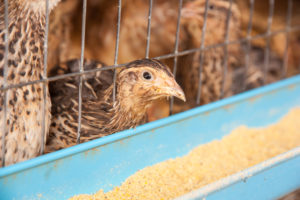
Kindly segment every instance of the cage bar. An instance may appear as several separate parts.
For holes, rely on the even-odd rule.
[[[207,18],[208,8],[209,0],[206,0],[205,5],[204,17],[204,21],[202,29],[201,43],[200,48],[200,57],[199,74],[199,78],[197,94],[196,99],[196,104],[199,105],[200,103],[201,95],[202,77],[201,75],[203,67],[203,54],[205,50],[204,51],[205,45],[205,40],[206,28]]]
[[[254,8],[255,0],[249,0],[250,4],[249,22],[248,24],[247,31],[246,39],[247,39],[246,43],[245,56],[245,64],[244,79],[248,78],[246,76],[250,66],[250,59],[251,41],[251,36],[252,28],[253,18]],[[244,80],[243,85],[243,90],[245,90],[246,84]]]
[[[87,0],[84,0],[83,3],[83,9],[82,20],[81,39],[81,47],[80,66],[80,73],[84,72],[84,68],[83,66],[84,62],[84,58],[85,40],[86,20],[86,14]],[[82,108],[82,75],[78,78],[80,78],[79,86],[78,103],[78,121],[77,138],[77,144],[79,144],[80,143],[81,129]]]
[[[228,50],[229,32],[230,23],[231,13],[232,5],[233,1],[231,0],[229,0],[230,4],[229,9],[227,14],[226,23],[225,41],[224,52],[224,58],[223,73],[221,89],[221,93],[220,98],[221,99],[224,97],[225,83],[227,75],[228,65]]]
[[[115,53],[114,62],[114,66],[117,66],[118,61],[119,47],[119,40],[121,17],[122,1],[123,0],[118,0],[118,9],[117,26],[116,36]],[[114,69],[113,84],[113,102],[115,102],[116,96],[116,79],[117,73],[116,69]]]
[[[47,77],[47,68],[48,50],[48,42],[49,24],[49,0],[46,0],[45,3],[46,18],[45,19],[45,29],[44,48],[44,64],[43,75],[42,79],[46,79]],[[47,82],[43,82],[43,96],[42,115],[43,117],[42,122],[41,141],[41,154],[45,153],[44,152],[45,139],[46,131],[45,123],[46,117],[46,110],[47,92]]]
[[[145,58],[149,58],[150,41],[151,37],[151,24],[152,14],[153,0],[149,0],[149,5],[148,18],[147,33],[147,38],[146,49],[146,53]]]
[[[288,64],[288,56],[289,40],[289,30],[291,27],[292,10],[293,4],[293,0],[288,0],[288,4],[286,20],[286,33],[285,31],[286,37],[286,43],[285,47],[283,63],[282,76],[281,78],[285,78],[286,76]]]
[[[179,42],[180,25],[181,14],[182,4],[183,1],[181,0],[179,0],[178,14],[177,23],[175,39],[174,55],[173,72],[174,77],[176,77],[177,65],[178,55],[177,57]],[[174,97],[171,97],[170,100],[170,108],[169,115],[172,115],[174,102]]]
[[[267,75],[268,65],[269,67],[270,51],[270,46],[271,28],[273,19],[274,9],[274,0],[269,0],[269,14],[267,24],[267,30],[266,35],[267,33],[266,41],[266,45],[264,59],[263,79],[263,84],[266,84]]]

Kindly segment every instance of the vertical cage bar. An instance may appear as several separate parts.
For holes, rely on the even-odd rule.
[[[248,70],[250,66],[250,59],[251,41],[251,34],[252,30],[253,18],[254,8],[255,0],[249,0],[250,2],[250,6],[249,21],[247,29],[247,33],[246,37],[247,41],[245,55],[245,66],[244,77],[243,86],[243,90],[245,90],[246,86],[246,81]]]
[[[153,0],[149,0],[149,9],[148,18],[147,33],[147,38],[146,53],[145,58],[149,58],[150,41],[151,37],[151,22],[152,14]]]
[[[7,82],[8,64],[8,40],[9,33],[8,30],[9,23],[8,14],[8,0],[5,0],[4,11],[4,21],[5,27],[4,32],[5,32],[4,36],[5,46],[4,60],[3,79],[3,87],[5,87],[7,86]],[[2,167],[6,166],[5,165],[5,147],[6,145],[5,138],[7,130],[6,122],[7,116],[7,90],[4,90],[3,93],[3,118],[2,137],[2,147],[1,151],[2,155]]]
[[[84,66],[83,68],[84,62],[84,58],[85,40],[86,20],[86,14],[87,0],[83,0],[83,9],[82,20],[81,39],[81,47],[80,66],[80,70],[78,71],[83,72],[84,70]],[[80,142],[81,130],[81,126],[82,108],[82,75],[80,75],[79,89],[78,98],[78,120],[77,139],[77,144],[81,143]]]
[[[49,23],[49,0],[45,0],[45,6],[46,16],[45,21],[46,19],[45,29],[44,48],[44,60],[43,79],[47,79],[47,68],[48,42]],[[46,131],[45,123],[46,117],[46,110],[47,92],[47,85],[46,87],[47,82],[43,82],[43,96],[42,115],[43,118],[42,121],[41,142],[41,154],[45,153],[44,152],[44,143]]]
[[[225,43],[224,50],[224,58],[223,75],[221,89],[220,99],[222,99],[224,97],[225,83],[227,75],[228,65],[228,51],[229,33],[230,22],[231,14],[232,4],[232,0],[228,1],[230,2],[229,9],[227,14],[226,23]]]
[[[175,44],[174,51],[175,57],[174,55],[174,60],[173,73],[174,77],[176,77],[177,65],[178,55],[177,57],[179,42],[180,25],[181,14],[182,4],[182,0],[179,0],[178,15],[177,23],[176,34]],[[170,100],[170,108],[169,115],[172,115],[174,102],[174,97],[171,97]]]
[[[120,30],[121,16],[122,0],[118,0],[118,11],[117,28],[116,37],[115,52],[114,65],[116,66],[118,62],[119,46],[119,38]],[[115,102],[116,98],[116,79],[117,73],[116,69],[114,69],[113,84],[113,102]]]
[[[207,16],[208,10],[209,0],[206,0],[205,4],[204,17],[204,23],[202,29],[201,41],[200,50],[200,59],[199,72],[198,76],[199,78],[197,94],[196,99],[196,104],[198,105],[200,104],[201,96],[202,77],[201,74],[202,74],[203,64],[204,56],[203,58],[205,43],[206,26],[207,24]]]
[[[274,0],[269,0],[269,13],[267,25],[267,32],[266,45],[264,59],[263,79],[263,85],[267,84],[266,83],[267,76],[267,72],[269,64],[270,54],[270,46],[271,28],[273,19],[274,7]]]
[[[281,78],[285,78],[286,76],[288,64],[288,55],[289,41],[289,37],[291,25],[292,10],[293,4],[293,0],[288,0],[288,5],[286,19],[286,43],[285,47],[283,63],[282,76]]]

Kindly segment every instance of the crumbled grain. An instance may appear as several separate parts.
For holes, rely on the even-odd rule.
[[[236,129],[230,134],[226,136],[221,140],[216,140],[198,147],[193,150],[187,155],[183,157],[172,159],[144,168],[128,178],[122,185],[106,193],[101,190],[93,195],[80,195],[72,197],[71,200],[101,200],[105,199],[114,200],[123,200],[158,199],[162,200],[171,199],[177,197],[227,176],[259,163],[265,160],[287,151],[300,145],[300,107],[293,110],[276,124],[263,128],[249,128],[242,126]]]

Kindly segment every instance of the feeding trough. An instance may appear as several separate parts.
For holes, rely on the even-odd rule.
[[[112,135],[82,144],[0,169],[0,195],[2,200],[11,199],[66,199],[80,193],[94,193],[100,189],[108,191],[119,185],[128,177],[143,168],[168,159],[185,155],[196,146],[221,138],[240,125],[246,125],[250,127],[263,127],[276,122],[293,108],[300,106],[300,75],[257,89],[204,106],[197,108],[160,120],[140,126],[135,129],[126,130]],[[223,197],[227,199],[272,199],[277,198],[300,187],[300,147],[299,147],[271,159],[206,186],[178,199],[219,199]]]

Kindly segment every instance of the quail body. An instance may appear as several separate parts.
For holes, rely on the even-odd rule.
[[[45,1],[41,0],[10,0],[8,3],[8,16],[9,20],[8,29],[8,51],[7,60],[8,60],[6,85],[10,85],[34,81],[41,79],[43,74],[44,67],[43,62],[45,26]],[[42,121],[44,116],[42,116],[43,100],[43,84],[34,84],[17,88],[7,90],[6,95],[7,99],[6,104],[6,120],[4,121],[4,90],[0,94],[0,149],[2,149],[3,138],[5,141],[4,157],[0,153],[1,167],[3,162],[6,166],[11,164],[32,158],[40,154],[41,145],[44,145],[41,138],[43,133],[42,126]],[[0,71],[1,69],[0,84],[2,88],[4,85],[4,73],[5,43],[4,4],[4,0],[0,0]],[[45,139],[47,134],[50,123],[50,101],[47,87],[46,86],[45,129]],[[60,0],[49,0],[49,9],[51,11]],[[6,131],[3,130],[4,124],[6,124]]]
[[[102,70],[97,72],[95,76],[87,74],[83,76],[82,99],[82,112],[80,141],[83,142],[102,137],[122,130],[132,128],[144,123],[146,120],[146,111],[155,99],[174,96],[185,101],[185,96],[182,90],[175,80],[167,66],[156,60],[146,59],[134,61],[118,69],[116,79],[116,98],[113,102],[113,70]],[[78,93],[79,77],[74,78],[69,78],[53,82],[49,84],[52,103],[52,120],[49,137],[46,147],[46,152],[50,152],[67,147],[71,146],[76,144],[77,137],[78,117]],[[73,60],[53,69],[53,75],[75,72],[79,72],[79,60]],[[103,64],[95,61],[87,60],[84,65],[85,70],[102,68]]]
[[[213,47],[184,57],[182,66],[183,65],[190,62],[189,66],[179,68],[183,83],[183,87],[186,92],[187,98],[190,104],[195,105],[198,90],[201,84],[201,89],[200,104],[205,104],[220,99],[222,96],[222,84],[225,67],[225,62],[227,62],[227,77],[224,81],[225,86],[223,95],[226,97],[232,95],[232,79],[232,74],[236,67],[239,67],[243,61],[243,56],[240,44],[235,45],[228,45],[227,48],[228,53],[225,59],[224,47]],[[220,44],[224,43],[226,34],[227,26],[226,22],[230,7],[230,3],[226,1],[214,0],[209,0],[207,13],[205,33],[201,32],[204,25],[205,0],[194,0],[184,5],[182,12],[182,29],[187,35],[187,49],[198,48],[201,46],[201,40],[203,33],[204,35],[204,47]],[[240,39],[240,13],[235,3],[232,2],[230,20],[228,30],[228,37],[229,41],[234,41]],[[200,75],[200,70],[201,70],[201,82],[199,85]],[[202,70],[200,67],[200,62],[202,62]]]

